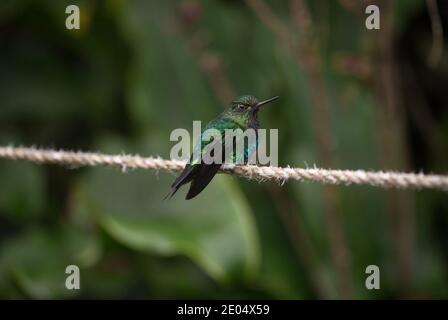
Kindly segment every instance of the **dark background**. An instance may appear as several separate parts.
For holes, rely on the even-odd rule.
[[[0,145],[33,146],[170,157],[169,133],[176,128],[192,129],[192,120],[210,121],[237,94],[252,94],[262,99],[277,95],[282,99],[260,112],[262,127],[279,129],[279,165],[314,166],[347,169],[389,170],[446,173],[448,162],[448,52],[444,41],[432,32],[428,8],[437,3],[444,31],[448,30],[448,2],[442,1],[405,0],[387,1],[328,0],[324,1],[198,1],[126,1],[122,0],[58,1],[2,1],[0,5]],[[68,168],[0,160],[0,298],[279,298],[294,299],[337,298],[377,299],[384,298],[448,298],[448,204],[446,192],[385,190],[368,187],[326,187],[310,183],[290,182],[282,186],[220,175],[200,196],[190,202],[183,200],[185,189],[168,202],[162,200],[175,176],[164,172],[128,171],[106,168]],[[381,12],[381,30],[365,29],[365,6],[370,3],[378,4]],[[72,291],[65,289],[65,268],[72,263],[81,268],[81,290]],[[65,29],[65,6],[76,3],[81,8],[81,30]],[[381,290],[365,289],[365,268],[372,263],[381,269]]]

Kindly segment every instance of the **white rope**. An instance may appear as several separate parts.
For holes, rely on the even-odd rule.
[[[341,170],[331,170],[316,168],[302,168],[255,166],[244,166],[225,164],[220,171],[252,179],[273,180],[283,183],[288,180],[313,181],[324,184],[343,185],[367,185],[385,188],[420,189],[430,189],[448,191],[448,175],[405,173],[385,171]],[[58,150],[6,146],[0,148],[0,159],[23,160],[32,162],[64,165],[72,167],[91,166],[114,166],[124,169],[149,169],[175,172],[183,169],[185,162],[168,160],[154,157],[143,157],[136,155],[110,155],[98,153],[62,151]]]

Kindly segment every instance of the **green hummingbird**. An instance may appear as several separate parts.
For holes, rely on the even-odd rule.
[[[207,124],[201,134],[200,141],[194,146],[194,151],[184,169],[171,186],[171,190],[165,198],[171,198],[183,184],[191,183],[189,190],[186,196],[186,200],[192,199],[196,196],[209,184],[220,168],[223,162],[219,163],[204,163],[203,158],[206,149],[213,140],[209,140],[203,139],[203,133],[209,129],[215,129],[220,133],[223,138],[219,142],[220,144],[217,149],[222,150],[223,155],[226,148],[224,136],[225,130],[229,129],[233,130],[240,129],[244,131],[248,129],[254,129],[256,134],[256,142],[252,145],[244,145],[244,161],[246,162],[248,158],[258,147],[258,135],[256,130],[259,129],[258,112],[260,107],[279,98],[278,96],[266,100],[260,101],[255,97],[251,95],[242,95],[234,99],[225,111]],[[237,155],[233,154],[233,161]]]

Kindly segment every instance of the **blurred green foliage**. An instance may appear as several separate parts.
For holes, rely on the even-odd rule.
[[[332,263],[321,185],[291,182],[279,189],[290,202],[289,209],[284,207],[284,201],[270,191],[271,185],[219,175],[198,199],[186,202],[181,193],[169,201],[162,201],[174,177],[170,174],[139,171],[125,173],[111,168],[62,168],[1,160],[0,165],[0,298],[298,298],[337,297],[337,273]],[[54,1],[10,0],[0,3],[0,144],[28,145],[169,157],[171,130],[181,127],[191,130],[193,120],[208,121],[221,111],[222,105],[193,48],[199,37],[205,56],[219,56],[225,76],[239,94],[251,93],[261,98],[281,95],[280,103],[261,112],[262,127],[279,129],[279,159],[281,165],[301,166],[319,164],[316,154],[315,127],[311,113],[313,107],[307,77],[294,58],[244,3],[239,1],[150,1],[138,0]],[[341,217],[351,259],[351,278],[354,298],[424,297],[433,298],[448,297],[448,207],[445,194],[418,191],[411,206],[416,209],[415,240],[411,244],[413,252],[413,275],[410,287],[400,288],[394,254],[394,228],[386,208],[387,191],[364,187],[340,187],[338,191],[341,203]],[[330,102],[337,168],[382,169],[375,112],[378,102],[374,84],[343,72],[335,67],[335,58],[342,53],[372,59],[371,68],[375,69],[374,41],[365,32],[363,18],[350,13],[336,0],[310,3],[322,52],[320,59]],[[448,115],[445,98],[434,95],[425,107],[436,118],[425,140],[413,131],[416,124],[407,118],[412,169],[439,172],[447,169]],[[315,271],[328,294],[321,296],[313,286],[307,260],[300,259],[281,213],[292,209],[293,216],[299,217],[317,260]],[[432,36],[428,25],[414,17],[426,16],[425,2],[402,0],[396,4],[396,37],[406,34],[414,22],[427,31],[420,38],[428,47]],[[65,28],[65,6],[77,3],[81,9],[81,30],[72,32]],[[381,291],[367,291],[364,285],[366,266],[377,264],[381,270]],[[81,270],[81,291],[65,290],[65,266],[77,264]],[[288,1],[270,1],[272,8],[289,26]],[[442,81],[448,77],[448,60],[446,53],[438,71]],[[439,108],[432,109],[431,101],[436,101]]]

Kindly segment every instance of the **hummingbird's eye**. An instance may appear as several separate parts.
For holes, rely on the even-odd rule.
[[[245,108],[246,107],[242,104],[238,104],[237,106],[237,110],[239,111],[243,111]]]

